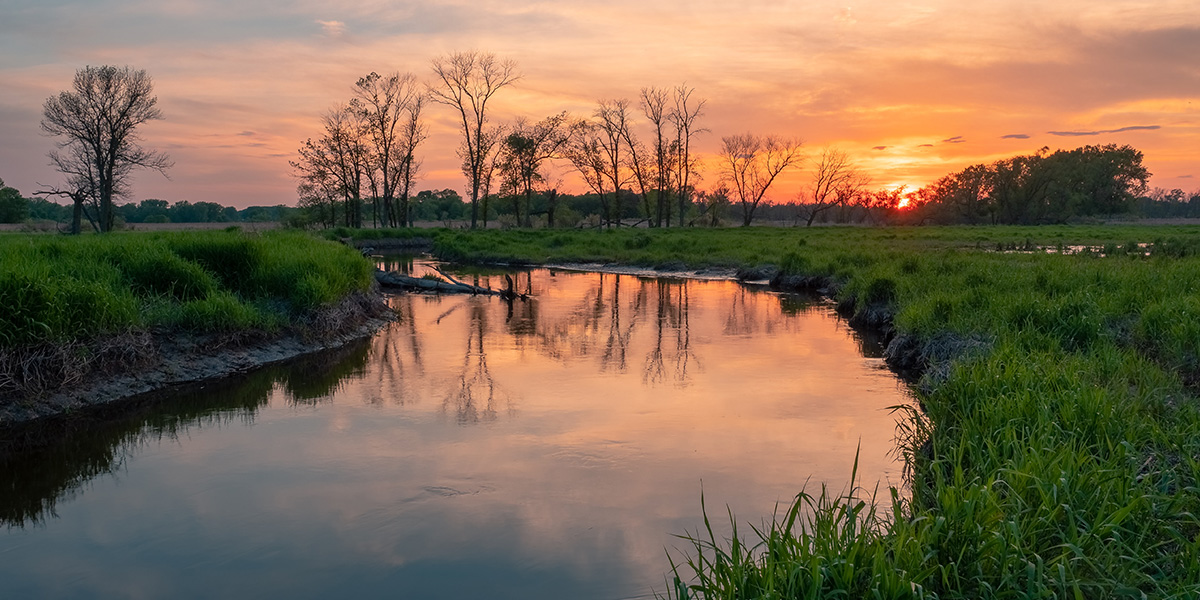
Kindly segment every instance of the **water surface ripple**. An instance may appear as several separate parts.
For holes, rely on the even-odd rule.
[[[805,485],[843,488],[861,444],[860,477],[869,487],[900,484],[901,465],[890,456],[895,420],[885,407],[910,401],[904,388],[883,365],[875,345],[849,329],[826,305],[721,281],[672,280],[539,269],[510,274],[533,299],[509,303],[489,297],[404,295],[390,299],[399,319],[371,339],[344,349],[126,409],[121,417],[73,425],[57,443],[0,455],[0,597],[209,598],[213,597],[598,598],[646,597],[665,588],[666,550],[684,546],[674,535],[701,528],[700,489],[719,523],[727,504],[740,519],[758,524]],[[457,272],[459,278],[503,288],[502,272]],[[391,263],[420,274],[422,263]]]

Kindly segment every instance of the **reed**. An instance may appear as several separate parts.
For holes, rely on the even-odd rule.
[[[786,511],[748,532],[729,514],[734,536],[718,539],[706,517],[704,531],[689,535],[691,550],[673,560],[668,596],[678,598],[1190,598],[1200,597],[1200,320],[1200,227],[1066,226],[1039,228],[1006,227],[761,229],[702,231],[440,232],[435,252],[460,260],[541,263],[584,261],[652,266],[677,262],[693,267],[727,266],[825,281],[845,316],[883,325],[894,333],[892,348],[924,371],[916,390],[923,410],[902,412],[899,443],[911,475],[911,495],[888,489],[881,499],[855,491],[801,493]]]

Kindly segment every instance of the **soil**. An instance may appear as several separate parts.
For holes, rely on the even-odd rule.
[[[93,407],[113,404],[153,392],[215,380],[306,355],[343,346],[349,343],[372,335],[390,321],[392,314],[383,302],[381,293],[376,291],[349,298],[340,305],[324,310],[303,327],[276,335],[213,336],[165,335],[150,336],[148,349],[138,352],[143,358],[136,365],[113,374],[94,372],[77,383],[34,396],[0,400],[0,429],[84,411]]]

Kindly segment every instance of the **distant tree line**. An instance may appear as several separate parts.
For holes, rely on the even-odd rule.
[[[165,154],[139,146],[138,126],[162,118],[149,75],[129,67],[87,67],[77,71],[72,88],[46,100],[41,128],[58,139],[49,159],[65,177],[64,184],[36,191],[33,201],[0,184],[0,223],[31,219],[67,220],[75,233],[85,218],[100,233],[124,223],[282,221],[294,226],[410,227],[417,221],[529,227],[713,226],[759,222],[810,226],[817,223],[940,223],[1039,224],[1107,216],[1200,217],[1200,200],[1177,189],[1146,191],[1149,176],[1140,151],[1128,146],[1106,145],[1035,153],[967,167],[920,189],[873,189],[869,178],[845,152],[833,147],[805,154],[800,140],[750,133],[724,136],[706,171],[716,177],[708,190],[701,189],[701,159],[692,152],[692,140],[708,131],[699,124],[706,103],[688,86],[641,88],[636,104],[624,98],[599,100],[588,117],[559,113],[536,120],[520,117],[510,124],[493,124],[487,106],[497,93],[521,79],[515,63],[484,52],[455,52],[432,60],[433,83],[422,83],[412,73],[369,74],[354,82],[349,100],[321,116],[322,134],[304,141],[291,165],[298,180],[299,208],[261,207],[239,210],[210,202],[147,200],[134,204],[117,204],[129,194],[130,175],[136,168],[165,172],[173,164]],[[450,190],[415,191],[422,161],[417,152],[426,138],[424,109],[430,102],[452,108],[463,135],[457,152],[469,197]],[[786,170],[806,170],[808,184],[788,203],[773,202],[768,190]],[[586,186],[586,194],[562,193],[561,170],[573,171]],[[53,196],[70,200],[69,210],[44,198]]]
[[[914,216],[934,222],[1009,224],[1063,223],[1073,218],[1131,214],[1137,206],[1137,199],[1146,192],[1150,173],[1142,164],[1143,153],[1129,146],[1106,145],[1083,147],[1049,153],[1047,147],[1032,155],[1017,156],[987,164],[974,165],[946,176],[916,192],[911,198]]]

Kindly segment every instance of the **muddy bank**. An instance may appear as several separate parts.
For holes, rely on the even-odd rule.
[[[352,240],[348,238],[341,240],[345,243],[361,250],[404,252],[412,252],[417,253],[430,251],[433,247],[433,238],[416,237],[414,238],[389,238]]]
[[[123,401],[166,389],[211,381],[310,354],[340,347],[373,334],[390,320],[392,314],[378,291],[352,295],[338,305],[321,310],[303,324],[282,333],[270,334],[259,332],[219,335],[194,335],[159,332],[126,333],[84,346],[42,349],[24,360],[42,359],[44,364],[26,368],[26,376],[41,379],[28,381],[25,389],[0,396],[0,429],[47,419],[85,413],[93,407],[116,405]]]

